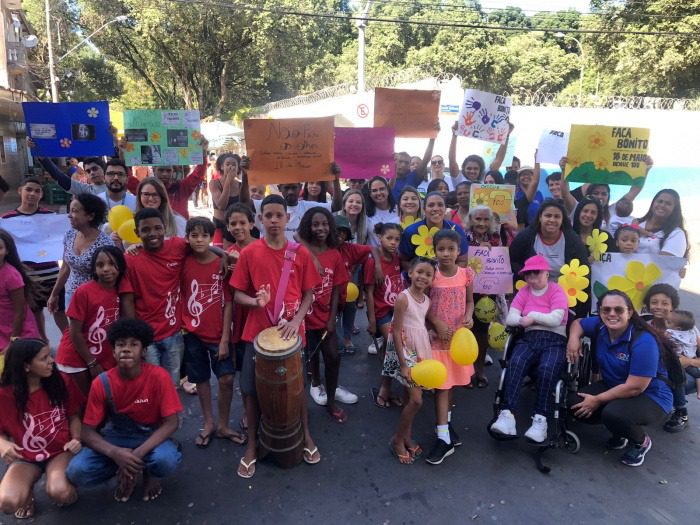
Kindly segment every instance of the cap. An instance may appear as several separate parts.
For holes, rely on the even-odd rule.
[[[518,174],[521,174],[526,171],[534,172],[534,168],[530,166],[523,166],[518,170]]]
[[[347,217],[343,215],[335,215],[334,217],[336,226],[336,230],[338,228],[344,228],[351,231],[351,226],[349,221]]]
[[[518,274],[522,274],[531,271],[550,271],[550,267],[549,263],[545,257],[541,255],[536,255],[527,259],[523,267]]]

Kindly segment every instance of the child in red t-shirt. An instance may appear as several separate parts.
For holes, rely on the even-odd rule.
[[[71,325],[63,334],[57,350],[56,363],[57,368],[69,377],[87,398],[91,381],[101,373],[115,366],[114,356],[106,336],[106,329],[120,317],[119,287],[126,270],[126,264],[124,256],[120,250],[113,246],[102,246],[95,251],[91,263],[92,280],[80,286],[74,294],[66,314]]]
[[[278,195],[269,195],[261,202],[260,219],[265,229],[265,237],[247,246],[241,253],[229,284],[235,291],[234,300],[236,304],[248,307],[248,313],[241,339],[247,343],[240,378],[241,391],[246,395],[246,414],[250,437],[246,451],[237,470],[239,476],[249,478],[254,475],[255,469],[259,410],[255,387],[254,338],[263,330],[276,324],[282,337],[286,339],[294,338],[299,335],[304,339],[303,321],[313,299],[313,288],[321,281],[308,249],[297,245],[288,282],[284,291],[281,312],[274,312],[270,309],[275,302],[282,273],[285,255],[292,247],[285,237],[285,229],[288,219],[285,199]],[[302,402],[302,421],[305,443],[304,459],[307,463],[314,464],[320,462],[320,454],[310,434],[306,404]]]
[[[192,253],[186,257],[182,273],[183,321],[185,350],[185,362],[188,380],[197,385],[197,392],[204,417],[204,427],[195,440],[195,446],[202,448],[207,447],[215,430],[210,383],[211,371],[216,375],[219,386],[218,401],[219,422],[216,428],[216,437],[230,440],[237,444],[244,444],[244,436],[232,430],[228,424],[233,393],[233,381],[235,370],[230,342],[232,314],[232,298],[229,288],[220,272],[221,258],[208,250],[216,228],[210,219],[203,217],[196,217],[188,220],[186,227],[186,238]]]
[[[79,407],[79,393],[71,391],[55,367],[49,346],[43,341],[35,339],[17,339],[10,344],[6,353],[5,364],[0,384],[0,455],[10,465],[0,483],[0,509],[7,513],[14,513],[17,518],[31,518],[34,514],[33,486],[46,471],[46,491],[51,500],[60,505],[69,505],[77,500],[77,492],[66,476],[66,468],[73,455],[81,450]],[[17,406],[21,399],[21,409]]]
[[[315,207],[308,210],[302,218],[297,233],[299,237],[318,261],[323,273],[321,281],[314,289],[314,300],[306,317],[307,355],[311,365],[312,377],[310,390],[311,396],[318,405],[327,406],[328,413],[339,423],[347,422],[347,413],[335,405],[340,365],[335,331],[339,297],[342,289],[346,287],[349,278],[343,260],[337,248],[339,243],[333,217],[325,208]],[[326,384],[324,388],[320,381],[320,366],[319,349],[323,353]],[[358,397],[352,394],[352,398],[344,398],[356,403]]]
[[[178,428],[178,414],[183,410],[175,388],[165,369],[144,362],[147,347],[153,341],[153,329],[141,319],[122,318],[111,325],[107,332],[117,365],[99,376],[92,383],[84,416],[82,438],[86,446],[71,462],[65,473],[73,485],[91,487],[107,481],[117,474],[118,485],[113,497],[118,501],[127,502],[133,492],[138,474],[143,474],[144,492],[143,501],[155,500],[162,492],[160,479],[172,474],[181,460],[179,447],[170,437]]]

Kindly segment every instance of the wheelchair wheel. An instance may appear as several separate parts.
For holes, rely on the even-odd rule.
[[[567,430],[565,432],[565,440],[564,447],[569,453],[575,454],[579,452],[581,444],[580,440],[576,434],[573,431]]]

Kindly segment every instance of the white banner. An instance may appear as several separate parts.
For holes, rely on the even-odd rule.
[[[65,233],[72,227],[66,214],[36,214],[29,216],[21,216],[5,219],[0,219],[0,228],[7,230],[15,240],[20,259],[29,262],[48,262],[62,260],[64,251],[63,240]]]
[[[536,162],[540,163],[559,164],[560,159],[566,155],[569,141],[569,133],[567,132],[550,129],[543,129],[540,138],[538,145]]]
[[[509,118],[512,102],[510,98],[495,94],[472,89],[466,89],[459,116],[457,134],[485,141],[504,144],[508,136],[509,126]]]

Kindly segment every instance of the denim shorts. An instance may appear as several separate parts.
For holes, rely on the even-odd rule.
[[[187,332],[184,336],[185,352],[185,363],[188,380],[193,383],[201,383],[208,382],[211,376],[211,370],[217,378],[227,375],[235,373],[235,368],[233,360],[233,345],[229,345],[229,356],[225,359],[221,360],[217,359],[219,349],[219,345],[215,343],[207,343],[203,341],[195,335]]]
[[[392,322],[393,317],[393,311],[391,311],[381,318],[376,320],[376,326],[379,327]]]

